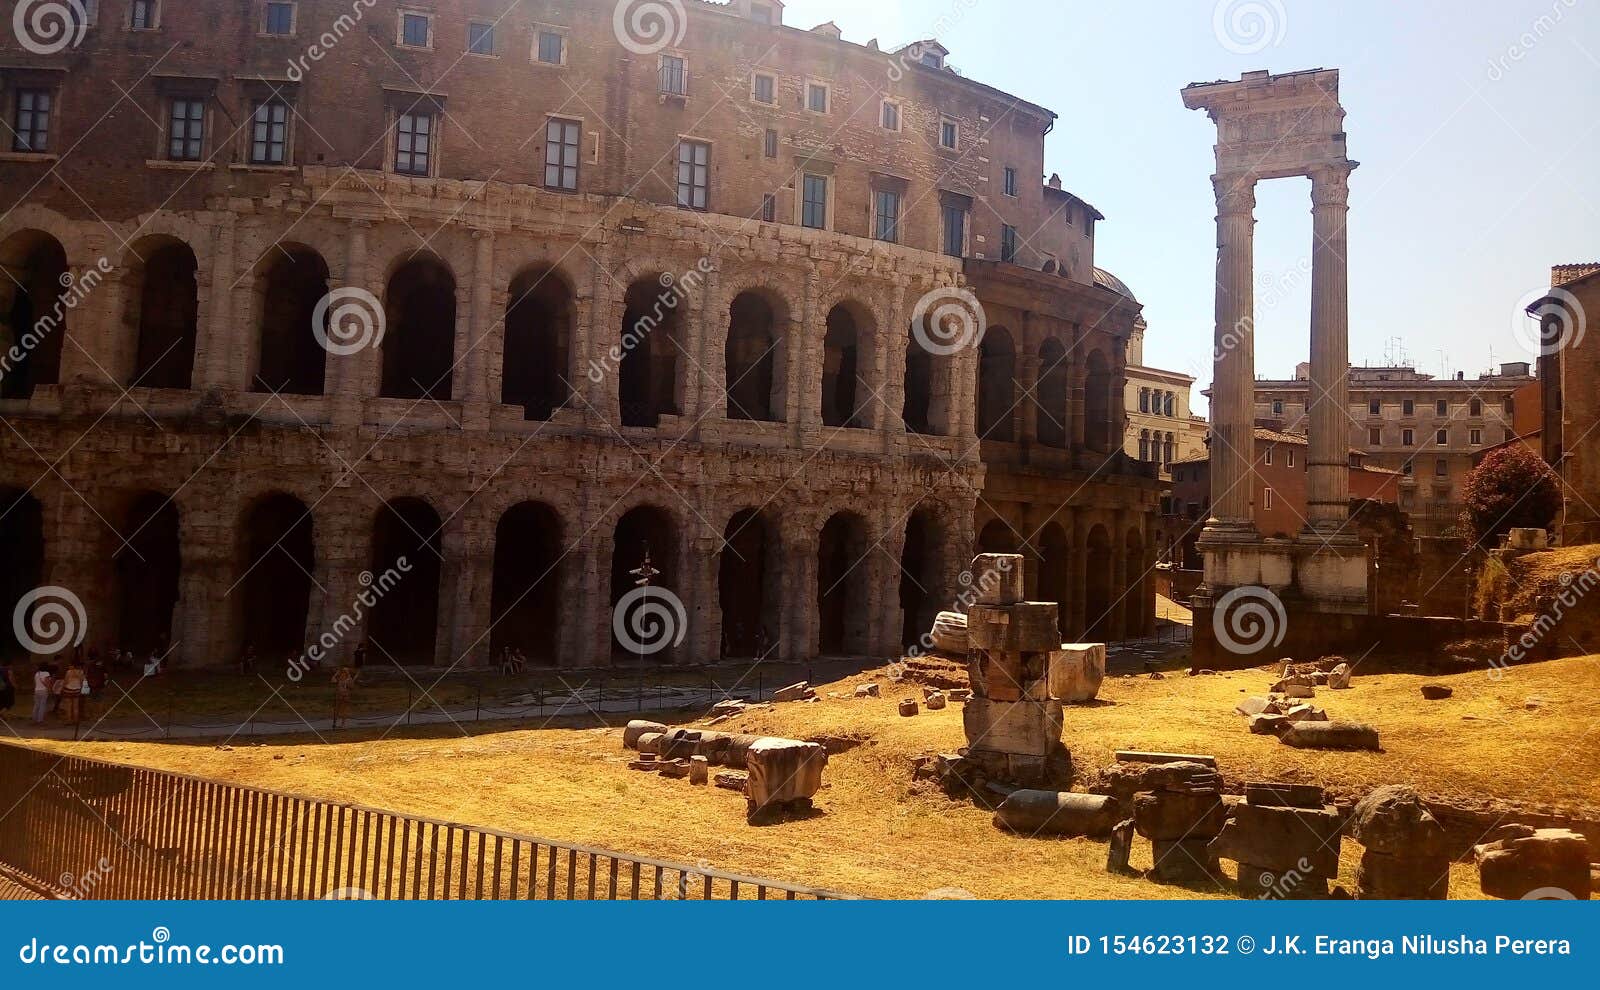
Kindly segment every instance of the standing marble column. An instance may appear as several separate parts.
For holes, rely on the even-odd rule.
[[[1257,536],[1252,513],[1251,465],[1254,447],[1254,333],[1253,256],[1255,177],[1247,175],[1217,176],[1213,179],[1218,205],[1218,244],[1211,464],[1212,516],[1207,525],[1207,535],[1249,540]]]
[[[1348,311],[1347,222],[1349,179],[1354,163],[1340,163],[1311,171],[1314,232],[1312,286],[1308,528],[1325,538],[1343,530],[1349,514]]]

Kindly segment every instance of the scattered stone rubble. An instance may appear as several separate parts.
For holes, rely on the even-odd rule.
[[[1297,664],[1292,660],[1283,660],[1279,677],[1269,688],[1267,695],[1246,698],[1235,707],[1235,712],[1247,718],[1251,734],[1277,736],[1283,743],[1300,748],[1356,750],[1377,750],[1381,749],[1377,729],[1361,723],[1331,721],[1326,711],[1312,704],[1318,688],[1325,687],[1330,690],[1347,690],[1351,687],[1352,667],[1342,657],[1328,657],[1311,664]]]
[[[1356,807],[1347,826],[1351,837],[1363,846],[1364,852],[1356,876],[1356,898],[1371,900],[1447,899],[1451,858],[1447,850],[1446,833],[1413,788],[1396,784],[1370,792]]]
[[[1141,786],[1149,789],[1134,794],[1133,819],[1137,833],[1152,842],[1155,865],[1150,878],[1163,882],[1176,883],[1209,881],[1218,877],[1217,859],[1210,849],[1211,843],[1222,831],[1227,819],[1227,809],[1222,797],[1222,778],[1213,765],[1182,762],[1153,766],[1143,772]]]
[[[822,773],[828,761],[827,749],[818,743],[666,726],[660,723],[636,719],[624,728],[623,745],[639,753],[629,767],[675,779],[686,778],[695,785],[707,783],[712,766],[733,768],[714,777],[717,786],[742,791],[747,799],[747,820],[754,824],[810,812],[813,798],[822,785]]]
[[[1566,829],[1537,829],[1522,824],[1503,828],[1497,840],[1474,847],[1473,854],[1480,871],[1480,888],[1489,896],[1506,899],[1591,899],[1592,878],[1588,842],[1582,834]]]
[[[1340,852],[1340,816],[1336,808],[1325,805],[1325,796],[1321,787],[1274,783],[1247,783],[1245,801],[1234,805],[1226,826],[1209,848],[1211,856],[1238,863],[1237,890],[1239,897],[1261,899],[1320,899],[1329,897],[1329,882],[1337,877]]]

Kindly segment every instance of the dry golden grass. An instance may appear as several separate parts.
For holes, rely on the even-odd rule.
[[[831,760],[815,818],[764,828],[746,827],[741,795],[628,771],[618,729],[515,729],[450,739],[439,732],[378,742],[343,733],[330,746],[284,739],[223,752],[203,744],[54,744],[60,750],[536,835],[872,896],[917,897],[948,887],[996,898],[1152,898],[1216,896],[1223,892],[1167,887],[1106,874],[1104,842],[1018,838],[995,830],[987,813],[911,780],[916,756],[957,748],[963,741],[960,706],[901,719],[894,708],[901,694],[886,687],[883,699],[832,700],[757,710],[717,728],[805,737],[826,734],[862,738],[866,743]],[[1367,720],[1381,728],[1386,751],[1375,755],[1302,752],[1247,733],[1243,719],[1230,711],[1240,698],[1264,691],[1271,676],[1262,670],[1203,677],[1108,680],[1099,706],[1069,710],[1066,740],[1083,772],[1108,765],[1119,747],[1213,753],[1228,780],[1271,779],[1316,782],[1351,795],[1386,783],[1411,783],[1432,797],[1568,806],[1592,816],[1600,805],[1600,656],[1515,668],[1497,682],[1480,673],[1431,678],[1397,674],[1359,675],[1351,692],[1323,692],[1318,700],[1334,717]],[[1424,680],[1449,683],[1457,693],[1449,702],[1425,702],[1418,691]],[[1477,897],[1475,870],[1457,865],[1451,896]],[[1350,885],[1358,852],[1347,842],[1341,880]],[[871,674],[819,688],[847,695]],[[1135,865],[1148,865],[1148,844],[1139,842]]]

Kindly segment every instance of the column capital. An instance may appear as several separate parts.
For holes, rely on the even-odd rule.
[[[1315,167],[1307,173],[1312,181],[1312,201],[1314,207],[1329,206],[1348,206],[1349,182],[1351,174],[1359,165],[1355,162],[1341,162]]]
[[[1212,178],[1219,213],[1224,215],[1235,214],[1252,214],[1256,204],[1255,188],[1258,180],[1255,175],[1245,174],[1217,175]]]

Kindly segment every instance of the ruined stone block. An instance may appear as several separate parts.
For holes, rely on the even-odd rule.
[[[1587,840],[1582,834],[1564,829],[1537,829],[1531,836],[1511,837],[1475,847],[1473,852],[1480,871],[1480,887],[1486,895],[1507,899],[1521,899],[1543,894],[1542,899],[1590,899],[1590,857]]]
[[[1356,898],[1364,900],[1442,900],[1448,897],[1451,861],[1447,855],[1428,852],[1388,854],[1369,849],[1364,852],[1355,876]]]
[[[1153,841],[1193,840],[1206,842],[1214,838],[1222,831],[1227,820],[1227,810],[1219,794],[1183,794],[1168,792],[1135,794],[1133,805],[1135,823],[1139,834]]]
[[[1316,900],[1327,899],[1330,893],[1328,876],[1314,875],[1297,870],[1276,870],[1246,863],[1239,863],[1236,884],[1236,892],[1240,898],[1264,900]]]
[[[1047,835],[1099,837],[1109,835],[1121,817],[1121,810],[1114,799],[1106,796],[1035,790],[1019,790],[1008,796],[996,811],[994,822],[998,827],[1024,835]]]
[[[1105,676],[1107,649],[1104,644],[1063,644],[1060,648],[1047,653],[1046,657],[1049,697],[1070,704],[1079,704],[1094,700],[1097,696]]]
[[[1219,873],[1218,864],[1210,853],[1207,839],[1188,839],[1176,841],[1157,840],[1153,842],[1155,865],[1151,872],[1152,878],[1162,882],[1175,883],[1189,883],[1214,881]]]
[[[1289,726],[1279,737],[1282,742],[1296,748],[1340,750],[1360,750],[1379,751],[1381,748],[1377,729],[1365,724],[1349,722],[1300,722]]]
[[[825,749],[817,744],[788,739],[762,738],[749,747],[746,765],[748,777],[745,794],[757,808],[813,797],[821,787],[823,771],[829,761]]]
[[[1335,809],[1312,809],[1258,806],[1244,803],[1234,806],[1232,817],[1211,845],[1212,855],[1279,873],[1293,872],[1328,877],[1337,876],[1341,843],[1339,814]]]
[[[975,697],[963,709],[964,730],[971,748],[1045,758],[1060,742],[1063,730],[1063,709],[1058,701],[1023,701],[1010,703]]]
[[[633,720],[628,723],[624,730],[623,743],[624,747],[630,749],[639,749],[639,739],[646,734],[658,733],[665,733],[668,727],[663,724],[651,721],[641,720]]]
[[[1061,645],[1058,621],[1058,606],[1054,603],[1025,602],[1006,606],[974,605],[968,612],[968,636],[971,649],[1020,653],[1043,653],[1059,649]]]
[[[972,587],[977,589],[977,603],[981,605],[992,605],[1005,606],[1016,604],[1024,599],[1025,566],[1023,556],[1008,554],[981,554],[974,558],[971,567]]]

